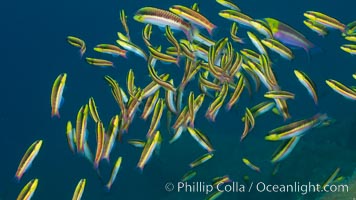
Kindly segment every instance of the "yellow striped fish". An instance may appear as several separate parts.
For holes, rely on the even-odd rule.
[[[17,170],[15,176],[16,181],[20,181],[20,180],[25,172],[27,171],[38,154],[43,142],[42,140],[37,140],[28,148],[26,152],[22,158]]]
[[[30,200],[32,197],[38,185],[38,179],[33,179],[27,183],[23,188],[17,198],[17,200]]]
[[[52,89],[51,98],[51,104],[52,110],[51,115],[52,117],[56,116],[59,118],[60,118],[59,109],[60,107],[63,103],[63,96],[62,96],[66,81],[67,75],[66,73],[63,73],[59,75],[54,82]]]

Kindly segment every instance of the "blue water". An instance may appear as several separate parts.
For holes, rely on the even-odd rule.
[[[134,55],[129,55],[128,59],[113,57],[96,53],[91,49],[98,43],[115,43],[117,31],[124,32],[119,19],[119,11],[124,8],[127,15],[131,38],[137,45],[144,47],[141,37],[141,31],[144,25],[133,20],[132,16],[140,7],[151,6],[166,9],[175,4],[190,6],[192,1],[132,1],[41,1],[9,1],[2,3],[0,10],[0,22],[2,41],[0,49],[2,71],[0,81],[1,99],[0,120],[2,136],[0,140],[0,150],[2,157],[0,176],[0,199],[15,199],[23,186],[33,178],[39,178],[39,185],[32,199],[71,199],[75,186],[80,179],[87,178],[87,183],[82,199],[90,200],[143,199],[204,199],[207,195],[197,192],[167,192],[164,187],[167,182],[177,183],[189,169],[189,163],[205,152],[186,132],[176,143],[170,145],[164,117],[161,123],[161,131],[164,139],[159,156],[154,156],[146,166],[142,174],[135,168],[142,151],[127,144],[127,139],[144,139],[150,122],[141,120],[137,115],[123,141],[116,146],[111,156],[113,163],[119,155],[123,157],[123,162],[117,178],[110,193],[105,192],[103,185],[90,164],[85,158],[75,155],[69,150],[65,135],[65,127],[68,120],[74,122],[80,106],[86,103],[92,95],[95,99],[101,117],[106,127],[112,116],[119,113],[119,108],[113,98],[109,87],[103,79],[104,75],[110,75],[122,86],[126,85],[126,74],[131,67],[136,75],[135,83],[142,87],[151,81],[144,60]],[[247,174],[254,183],[262,181],[267,184],[290,184],[298,181],[303,184],[323,182],[337,167],[341,168],[340,175],[347,177],[354,171],[356,160],[355,130],[356,126],[356,101],[347,100],[333,91],[325,84],[325,80],[330,78],[338,80],[348,86],[356,84],[351,75],[356,72],[355,68],[356,62],[355,57],[340,50],[340,45],[348,42],[343,39],[338,31],[331,31],[329,35],[323,38],[308,29],[303,23],[303,12],[310,10],[320,11],[336,18],[345,24],[355,20],[354,9],[356,4],[349,1],[316,0],[311,2],[304,0],[290,2],[277,0],[266,1],[252,0],[243,0],[237,2],[242,11],[254,18],[274,17],[290,25],[305,35],[309,40],[322,49],[320,53],[313,55],[310,63],[302,50],[294,51],[296,59],[290,62],[271,54],[276,65],[274,69],[283,90],[291,91],[296,94],[296,99],[288,103],[292,118],[286,122],[271,112],[256,119],[256,127],[242,143],[239,140],[244,127],[240,119],[244,113],[245,107],[251,107],[264,100],[263,89],[250,98],[245,90],[236,108],[227,113],[223,108],[219,113],[215,123],[209,122],[204,116],[208,103],[206,102],[197,115],[196,127],[209,136],[216,151],[214,158],[196,169],[198,175],[191,181],[200,181],[209,184],[214,177],[226,175],[241,184],[245,184],[242,177]],[[270,163],[271,156],[279,144],[265,141],[264,136],[271,130],[286,123],[311,117],[318,112],[326,113],[337,121],[331,126],[315,129],[304,136],[289,157],[283,161],[276,176],[270,176],[274,166]],[[314,192],[302,197],[299,192],[277,193],[260,192],[253,190],[249,192],[232,192],[223,194],[220,199],[314,199],[319,195]],[[224,8],[213,1],[195,1],[199,3],[201,12],[219,27],[214,39],[228,36],[231,22],[218,16],[218,12]],[[69,75],[64,93],[65,102],[60,110],[61,119],[51,118],[50,95],[53,82],[58,75],[65,72]],[[37,139],[43,139],[44,143],[40,152],[32,166],[19,183],[14,183],[13,178],[23,153]],[[85,56],[102,58],[114,61],[115,68],[98,68],[88,65],[79,55],[78,49],[65,42],[68,35],[78,36],[86,42],[88,50]],[[294,68],[307,73],[317,85],[319,97],[319,105],[317,108],[303,86],[298,82],[293,73]],[[183,74],[184,64],[179,67],[160,64],[156,67],[159,73],[170,73],[177,85]],[[156,45],[169,46],[160,30],[154,27],[152,42]],[[89,135],[89,144],[95,150],[95,124],[91,119],[88,123]],[[253,172],[241,162],[242,157],[246,157],[261,168],[261,173]],[[103,162],[101,168],[105,183],[109,176],[112,165]],[[187,86],[198,94],[196,78]],[[234,43],[234,49],[253,48],[250,44],[243,46]],[[238,32],[239,37],[247,38],[244,28],[240,28]]]

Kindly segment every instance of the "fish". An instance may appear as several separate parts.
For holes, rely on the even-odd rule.
[[[128,140],[128,143],[135,147],[139,148],[143,148],[144,147],[146,142],[142,140],[134,139],[130,139],[132,140]]]
[[[268,83],[271,87],[273,89],[279,89],[278,83],[277,82],[276,77],[272,69],[271,65],[272,65],[269,57],[267,56],[269,55],[263,55],[263,53],[260,57],[260,62],[261,68],[265,75],[266,79]]]
[[[196,176],[197,172],[192,170],[189,171],[185,174],[183,176],[181,180],[183,182],[189,181],[190,180],[194,177]]]
[[[84,154],[84,146],[86,142],[86,136],[87,132],[86,127],[87,127],[88,109],[88,104],[87,104],[83,106],[82,105],[78,112],[76,120],[76,140],[77,152],[80,153]]]
[[[158,89],[155,93],[147,98],[146,103],[144,107],[144,110],[142,112],[141,118],[145,120],[148,118],[148,117],[152,112],[155,106],[159,96],[159,91]]]
[[[273,89],[267,78],[263,72],[259,69],[260,68],[256,66],[258,65],[253,64],[253,62],[248,61],[249,65],[247,65],[243,63],[242,62],[242,66],[246,71],[249,68],[251,68],[251,70],[253,73],[253,74],[257,75],[257,76],[259,79],[268,90],[272,90]],[[248,83],[245,81],[249,79],[245,78],[244,78],[244,84],[247,85],[246,83]]]
[[[189,164],[190,168],[194,168],[206,162],[211,159],[214,155],[213,153],[207,153],[199,157],[195,160]]]
[[[165,108],[165,104],[163,99],[159,98],[155,105],[154,110],[154,112],[151,121],[149,129],[146,135],[147,138],[153,137],[152,136],[155,132],[159,126],[163,112],[164,108]]]
[[[137,166],[141,172],[142,173],[144,168],[148,161],[151,157],[153,152],[157,146],[159,141],[160,135],[160,131],[156,131],[152,136],[153,137],[148,138],[146,143],[145,144],[144,148],[142,152],[138,163]]]
[[[261,54],[268,55],[266,50],[261,42],[261,40],[253,33],[249,31],[247,31],[247,34],[252,43],[256,48],[259,52]]]
[[[215,99],[209,106],[206,112],[205,117],[211,121],[215,121],[217,115],[225,100],[228,92],[228,85],[226,82],[222,87],[222,88],[219,92],[217,97]]]
[[[195,32],[193,35],[193,42],[196,43],[196,42],[207,46],[209,47],[213,45],[215,45],[215,41],[211,38],[206,36],[203,34],[199,32]]]
[[[318,98],[316,86],[314,82],[307,76],[307,74],[299,70],[294,70],[294,73],[296,77],[297,77],[299,82],[305,87],[312,98],[313,98],[315,105],[318,105]]]
[[[234,10],[223,10],[218,13],[219,15],[220,16],[229,20],[236,22],[240,25],[247,27],[252,27],[250,23],[253,19],[249,16],[238,11]]]
[[[111,174],[110,178],[108,182],[105,186],[106,190],[109,191],[110,191],[111,188],[113,183],[115,180],[117,176],[117,174],[120,168],[122,161],[122,157],[120,156],[115,163],[115,164],[111,172]]]
[[[188,107],[186,104],[177,117],[175,122],[172,127],[173,129],[177,129],[182,125],[183,125],[186,119],[188,112]]]
[[[120,119],[119,115],[116,115],[111,118],[111,119],[108,130],[107,129],[107,134],[104,140],[104,143],[101,158],[107,160],[109,163],[110,159],[110,155],[114,147],[119,129]]]
[[[336,19],[329,16],[325,14],[319,12],[313,11],[306,11],[303,15],[307,18],[313,21],[323,25],[329,28],[337,29],[341,31],[341,32],[345,32],[345,28],[346,26]]]
[[[131,97],[134,97],[136,95],[137,89],[134,83],[135,79],[134,73],[132,69],[130,69],[126,78],[127,88],[128,92]]]
[[[169,74],[160,74],[162,75],[158,76],[159,80],[152,80],[152,82],[150,83],[144,88],[143,89],[142,99],[144,99],[150,96],[156,92],[156,91],[162,86],[158,84],[157,81],[162,81],[164,82],[168,80],[169,76]],[[156,78],[158,77],[153,77]]]
[[[317,22],[310,20],[304,20],[303,23],[309,28],[313,31],[317,33],[319,36],[323,36],[323,37],[327,35],[329,33],[327,29],[324,25],[320,24]]]
[[[66,130],[66,134],[68,145],[73,154],[75,153],[76,149],[74,138],[75,138],[75,129],[73,129],[71,121],[68,121],[67,123]]]
[[[165,35],[167,39],[175,48],[177,52],[177,61],[175,62],[179,63],[179,57],[181,53],[181,50],[180,45],[176,38],[175,38],[173,33],[170,27],[168,26],[166,26],[165,33]]]
[[[77,37],[73,36],[67,36],[67,42],[72,45],[76,47],[79,47],[80,49],[80,53],[81,57],[83,56],[86,51],[86,47],[85,42],[81,39]]]
[[[114,65],[112,61],[109,61],[104,59],[100,59],[96,58],[87,57],[85,58],[88,64],[101,67],[114,67]]]
[[[173,91],[169,90],[165,90],[165,100],[167,107],[168,108],[170,112],[177,114],[177,110],[175,102],[175,93]],[[172,85],[174,85],[173,80],[172,78],[169,82]]]
[[[120,12],[120,20],[126,33],[126,35],[130,41],[130,36],[129,29],[127,23],[127,17],[123,8]]]
[[[154,81],[159,85],[164,88],[164,89],[169,90],[175,93],[176,91],[176,89],[172,84],[161,79],[160,76],[158,76],[153,66],[149,65],[148,66],[148,70],[151,77],[153,81]]]
[[[232,182],[232,181],[228,175],[224,175],[226,176],[218,177],[213,178],[212,183],[212,184],[214,187],[214,188],[225,183],[227,183]]]
[[[251,113],[250,109],[246,107],[245,110],[246,110],[245,114],[246,118],[250,125],[249,130],[250,131],[254,128],[255,124],[255,118],[254,118],[252,113]]]
[[[113,95],[115,100],[119,106],[123,117],[127,117],[127,111],[125,103],[128,102],[125,100],[126,96],[122,89],[119,85],[116,80],[115,80],[111,77],[107,75],[103,77],[108,83],[111,88],[111,91]]]
[[[89,107],[90,115],[95,122],[95,123],[99,123],[97,122],[101,121],[98,113],[95,101],[93,97],[91,97],[90,96],[88,105]]]
[[[271,110],[272,110],[273,107],[275,107],[275,103],[273,102],[267,101],[263,101],[265,102],[262,102],[256,105],[249,109],[252,114],[253,118],[255,118]],[[244,116],[242,119],[242,121],[245,121],[246,120]]]
[[[295,47],[304,49],[308,54],[309,55],[311,50],[316,48],[316,46],[312,43],[303,35],[293,28],[282,22],[273,18],[264,18],[263,20],[267,23],[273,35],[273,38],[279,41],[285,45],[292,47]]]
[[[195,53],[194,50],[193,44],[192,46],[188,40],[183,40],[181,39],[179,43],[179,47],[181,52],[187,59],[187,60],[194,61],[196,60],[196,56],[199,55],[196,51]],[[178,56],[178,52],[177,50],[177,54]]]
[[[137,92],[135,92],[133,96],[130,96],[130,99],[128,103],[128,110],[127,108],[128,115],[128,119],[130,123],[133,119],[138,108],[142,101],[142,96],[143,92],[140,87],[139,89],[138,87]]]
[[[120,56],[126,58],[127,58],[127,51],[115,45],[109,44],[99,44],[94,47],[94,51],[96,51],[102,53],[109,54],[115,57]]]
[[[33,179],[26,184],[23,188],[19,194],[17,198],[17,200],[30,200],[32,197],[37,188],[38,184],[38,179],[36,178],[37,179]]]
[[[194,3],[191,7],[192,9],[193,10],[197,12],[199,12],[200,11],[199,6],[199,4],[198,3]]]
[[[199,94],[194,100],[192,95],[189,99],[188,97],[188,112],[186,114],[185,120],[184,124],[187,125],[189,122],[189,126],[193,128],[194,128],[194,126],[195,118],[196,114],[202,105],[205,97],[205,94]],[[192,106],[193,108],[193,110],[189,110]],[[190,107],[189,105],[190,103]]]
[[[237,34],[238,26],[236,22],[233,22],[230,29],[230,36],[233,41],[236,42],[243,44],[244,42],[244,40],[236,35]]]
[[[288,110],[288,106],[285,99],[279,99],[275,98],[274,100],[276,104],[276,108],[277,108],[279,114],[281,114],[284,119],[285,120],[290,119],[288,118],[292,118],[291,117]]]
[[[241,69],[242,64],[243,60],[241,54],[237,52],[235,52],[235,59],[230,68],[228,73],[230,77],[231,80]]]
[[[264,95],[264,97],[268,98],[277,99],[293,99],[295,98],[295,94],[292,93],[287,91],[275,90],[271,90],[267,92]]]
[[[239,11],[240,13],[241,9],[230,0],[216,0],[216,2],[223,6],[233,10]]]
[[[353,42],[356,42],[356,34],[352,34],[354,35],[349,35],[344,37],[345,40]]]
[[[66,82],[67,74],[65,73],[61,73],[63,74],[58,75],[56,79],[53,84],[52,88],[51,97],[51,104],[52,110],[51,114],[52,118],[55,116],[59,118],[60,118],[59,108],[60,108],[64,101],[63,97],[63,93]]]
[[[94,164],[94,156],[91,150],[87,141],[85,141],[84,148],[84,157],[92,164]]]
[[[250,130],[250,123],[251,125],[249,117],[247,112],[245,112],[244,119],[245,117],[244,125],[244,129],[242,134],[240,138],[240,142],[241,142],[245,139],[248,134]]]
[[[179,65],[179,60],[177,56],[177,58],[164,53],[160,52],[160,46],[158,49],[151,47],[153,46],[148,46],[149,51],[153,58],[154,57],[156,59],[166,63],[175,63],[178,67]]]
[[[94,169],[97,169],[99,165],[99,163],[102,157],[103,153],[104,146],[105,140],[105,129],[103,123],[100,121],[99,120],[96,124],[96,143],[97,147],[96,148],[96,152],[94,162]]]
[[[355,34],[353,33],[356,33],[356,21],[353,21],[347,24],[346,25],[345,29],[345,33],[343,33],[343,36]]]
[[[168,25],[171,29],[183,31],[186,36],[190,41],[192,37],[192,28],[190,24],[177,15],[171,12],[157,8],[153,7],[143,7],[138,10],[134,16],[134,20],[142,23],[151,24],[164,28]]]
[[[129,125],[132,121],[138,108],[142,101],[142,94],[143,92],[139,87],[133,96],[130,96],[130,99],[128,103],[127,110],[127,116],[125,121],[123,121],[123,123],[121,127],[121,130],[127,130]]]
[[[188,131],[195,140],[205,149],[209,152],[209,153],[214,151],[214,150],[207,136],[206,136],[198,130],[194,128],[192,128],[188,126],[188,128],[187,126]]]
[[[293,52],[287,47],[278,41],[273,39],[264,39],[260,41],[271,50],[277,53],[282,57],[288,60],[292,60],[294,57]]]
[[[288,140],[284,141],[283,142],[282,144],[275,153],[272,157],[272,158],[271,162],[274,163],[279,162],[285,159],[292,151],[295,147],[299,141],[301,137],[299,136],[295,136]]]
[[[32,164],[34,160],[37,156],[41,148],[43,141],[44,140],[36,140],[27,150],[21,160],[15,175],[15,179],[18,183],[20,181],[24,173],[29,169]]]
[[[177,15],[191,23],[197,25],[206,29],[210,35],[212,35],[214,30],[216,27],[216,25],[215,25],[211,22],[204,16],[198,12],[191,9],[187,7],[180,5],[174,5],[169,8],[169,9],[171,12]]]
[[[152,31],[152,24],[146,24],[146,25],[142,31],[142,39],[143,39],[145,44],[147,45],[145,46],[152,46],[151,42],[150,42]],[[168,25],[167,27],[169,27]]]
[[[304,135],[306,132],[320,125],[325,121],[329,118],[328,117],[327,114],[321,114],[319,113],[310,118],[298,121],[271,130],[267,136],[265,136],[265,139],[271,141],[284,140],[289,139],[293,137],[300,136]]]
[[[248,64],[242,63],[242,69],[249,75],[255,86],[255,91],[257,92],[259,90],[261,83],[266,81],[260,79],[259,77],[261,76],[262,77],[261,75],[258,75],[259,72],[256,73],[254,69],[258,69],[260,67],[257,64],[249,60],[246,63]],[[246,77],[246,75],[238,75],[244,77],[244,81],[245,83],[247,79],[248,80]],[[267,80],[267,78],[266,76],[262,74],[266,80]],[[265,82],[264,84],[266,85]]]
[[[257,172],[261,172],[260,168],[255,165],[248,160],[247,158],[243,158],[242,160],[244,164],[250,168],[251,169]]]
[[[191,91],[189,94],[188,101],[188,113],[191,120],[190,121],[190,127],[194,128],[195,115],[194,110],[194,92]]]
[[[143,58],[147,61],[148,58],[146,53],[138,46],[135,44],[131,42],[118,39],[117,41],[116,39],[116,43],[124,49],[129,52],[132,52],[137,55]]]
[[[182,133],[182,132],[186,130],[186,127],[182,125],[181,125],[177,128],[176,128],[173,136],[169,142],[171,144],[177,140],[178,139],[179,139]]]
[[[81,179],[78,183],[73,194],[72,200],[81,200],[85,187],[86,183],[86,179]]]
[[[226,105],[226,110],[230,110],[233,105],[238,101],[240,96],[244,89],[244,78],[241,76],[238,81],[237,85],[236,85],[233,93],[230,98],[230,99]]]
[[[356,91],[348,87],[337,81],[332,79],[328,79],[327,81],[326,79],[326,84],[336,92],[343,96],[344,97],[350,100],[356,100]]]
[[[321,184],[322,188],[326,188],[325,187],[333,182],[338,174],[340,170],[339,166],[338,168],[336,168],[334,172]]]
[[[340,47],[340,48],[344,51],[351,54],[352,55],[356,55],[356,45],[354,44],[345,44]]]

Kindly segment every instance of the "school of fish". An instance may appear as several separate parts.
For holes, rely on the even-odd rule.
[[[182,176],[182,181],[188,181],[199,173],[196,167],[210,161],[219,150],[214,148],[214,142],[209,139],[208,134],[202,132],[195,119],[198,112],[205,113],[206,120],[214,122],[223,108],[226,112],[232,109],[243,109],[245,113],[240,123],[245,125],[238,136],[241,143],[253,130],[258,116],[270,111],[282,117],[286,124],[266,133],[265,140],[269,141],[280,142],[280,146],[269,161],[278,168],[279,162],[287,158],[304,135],[317,127],[327,128],[334,120],[325,113],[316,113],[298,121],[291,118],[287,104],[297,96],[292,92],[282,90],[274,73],[279,63],[272,62],[271,56],[289,60],[295,59],[294,51],[305,50],[308,59],[317,47],[298,31],[281,21],[271,18],[255,19],[242,12],[240,8],[229,0],[216,0],[224,9],[217,13],[231,25],[229,36],[218,39],[214,39],[214,31],[219,28],[209,20],[209,16],[200,13],[198,4],[188,5],[173,5],[167,9],[148,7],[139,8],[133,17],[136,22],[144,24],[142,36],[145,46],[138,46],[131,39],[125,11],[120,10],[120,19],[124,32],[117,32],[118,39],[111,44],[98,44],[92,49],[97,52],[129,59],[127,54],[131,53],[147,62],[147,72],[152,81],[143,87],[135,85],[134,69],[130,69],[126,77],[126,85],[119,85],[115,79],[106,74],[103,78],[110,88],[113,97],[118,105],[118,112],[106,127],[100,117],[94,98],[89,98],[87,102],[82,102],[74,123],[67,121],[66,138],[70,150],[75,154],[86,157],[100,176],[100,161],[105,160],[112,165],[111,176],[106,179],[105,187],[109,192],[119,173],[120,167],[125,160],[123,157],[111,158],[111,153],[116,143],[127,142],[141,151],[141,155],[137,160],[137,168],[142,172],[152,156],[160,156],[153,153],[159,151],[162,142],[173,144],[183,134],[188,134],[207,152],[189,164],[191,170]],[[333,31],[340,31],[346,43],[340,46],[342,50],[352,55],[356,54],[356,21],[345,24],[334,18],[316,11],[306,11],[303,23],[314,32],[323,37]],[[62,73],[54,80],[51,96],[51,116],[60,118],[60,109],[63,104],[63,93],[67,78],[72,78],[70,74]],[[67,36],[68,43],[79,49],[80,56],[89,64],[96,67],[114,67],[114,62],[106,59],[86,57],[87,48],[85,42],[77,36]],[[37,156],[44,141],[36,140],[23,155],[15,175],[15,180],[20,181]],[[318,107],[318,89],[310,76],[298,69],[294,70],[296,84],[302,84],[314,103]],[[347,86],[329,76],[325,82],[332,90],[349,100],[356,101],[356,86]],[[143,120],[150,120],[149,128],[142,131],[143,140],[130,138],[129,127],[134,126],[133,119],[138,116]],[[241,95],[252,95],[260,90],[264,91],[265,100],[252,107],[236,106]],[[157,62],[184,68],[183,79],[178,83],[174,83],[173,74],[161,73]],[[40,179],[33,178],[23,188],[16,199],[20,200],[31,199],[40,183]],[[150,39],[153,27],[158,27],[164,32],[164,36],[171,46],[163,49],[162,45],[152,44]],[[81,200],[87,180],[83,177],[73,189],[73,200]],[[96,145],[92,150],[87,141],[88,136],[87,123],[95,123]],[[248,168],[259,173],[263,173],[256,160],[252,161],[243,156],[242,161]],[[232,181],[227,175],[212,179],[213,185]],[[324,184],[335,181],[340,168],[337,168]],[[199,87],[200,93],[195,93],[185,88],[188,84]],[[210,200],[218,198],[222,193],[218,191],[205,198]],[[237,30],[246,31],[247,38],[237,37]],[[163,117],[167,118],[168,128],[160,126],[160,122]],[[253,49],[243,48],[246,43],[253,44]],[[200,110],[203,104],[208,105],[207,110]],[[356,79],[356,73],[349,76]]]

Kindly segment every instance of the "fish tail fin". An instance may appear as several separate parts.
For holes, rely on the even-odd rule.
[[[108,182],[104,187],[105,192],[110,192],[111,188],[111,186]]]
[[[229,102],[227,105],[226,103],[225,109],[226,111],[230,111],[230,110],[232,106],[231,102],[230,104]]]
[[[137,166],[136,168],[138,172],[142,175],[143,173],[144,165],[142,166]]]
[[[85,51],[79,50],[80,59],[82,59],[84,55]]]
[[[93,166],[94,170],[98,170],[99,164],[99,162],[95,160],[93,164]]]
[[[59,120],[60,118],[60,116],[59,111],[52,110],[51,116],[52,118],[57,117]]]
[[[102,157],[101,160],[106,160],[107,163],[110,164],[110,160],[109,156],[106,156],[106,155]]]
[[[218,30],[216,25],[212,25],[214,26],[209,27],[207,30],[210,36],[212,37],[218,33],[218,31],[216,30]]]
[[[180,57],[181,56],[177,55],[175,63],[176,64],[179,69],[180,67],[179,63],[180,61]]]
[[[309,48],[309,49],[308,51],[310,55],[313,55],[318,54],[323,52],[323,49],[321,47],[314,45],[313,47]]]
[[[17,174],[13,177],[12,181],[16,183],[20,183],[20,181],[22,177],[22,175],[17,175]]]
[[[194,128],[194,121],[191,120],[189,124],[190,127],[193,128]]]
[[[311,57],[315,55],[323,52],[322,48],[321,48],[317,46],[313,45],[311,48],[307,48],[303,49],[305,50],[307,54],[308,62],[312,61],[311,60]]]
[[[120,54],[123,58],[127,59],[127,52]]]

